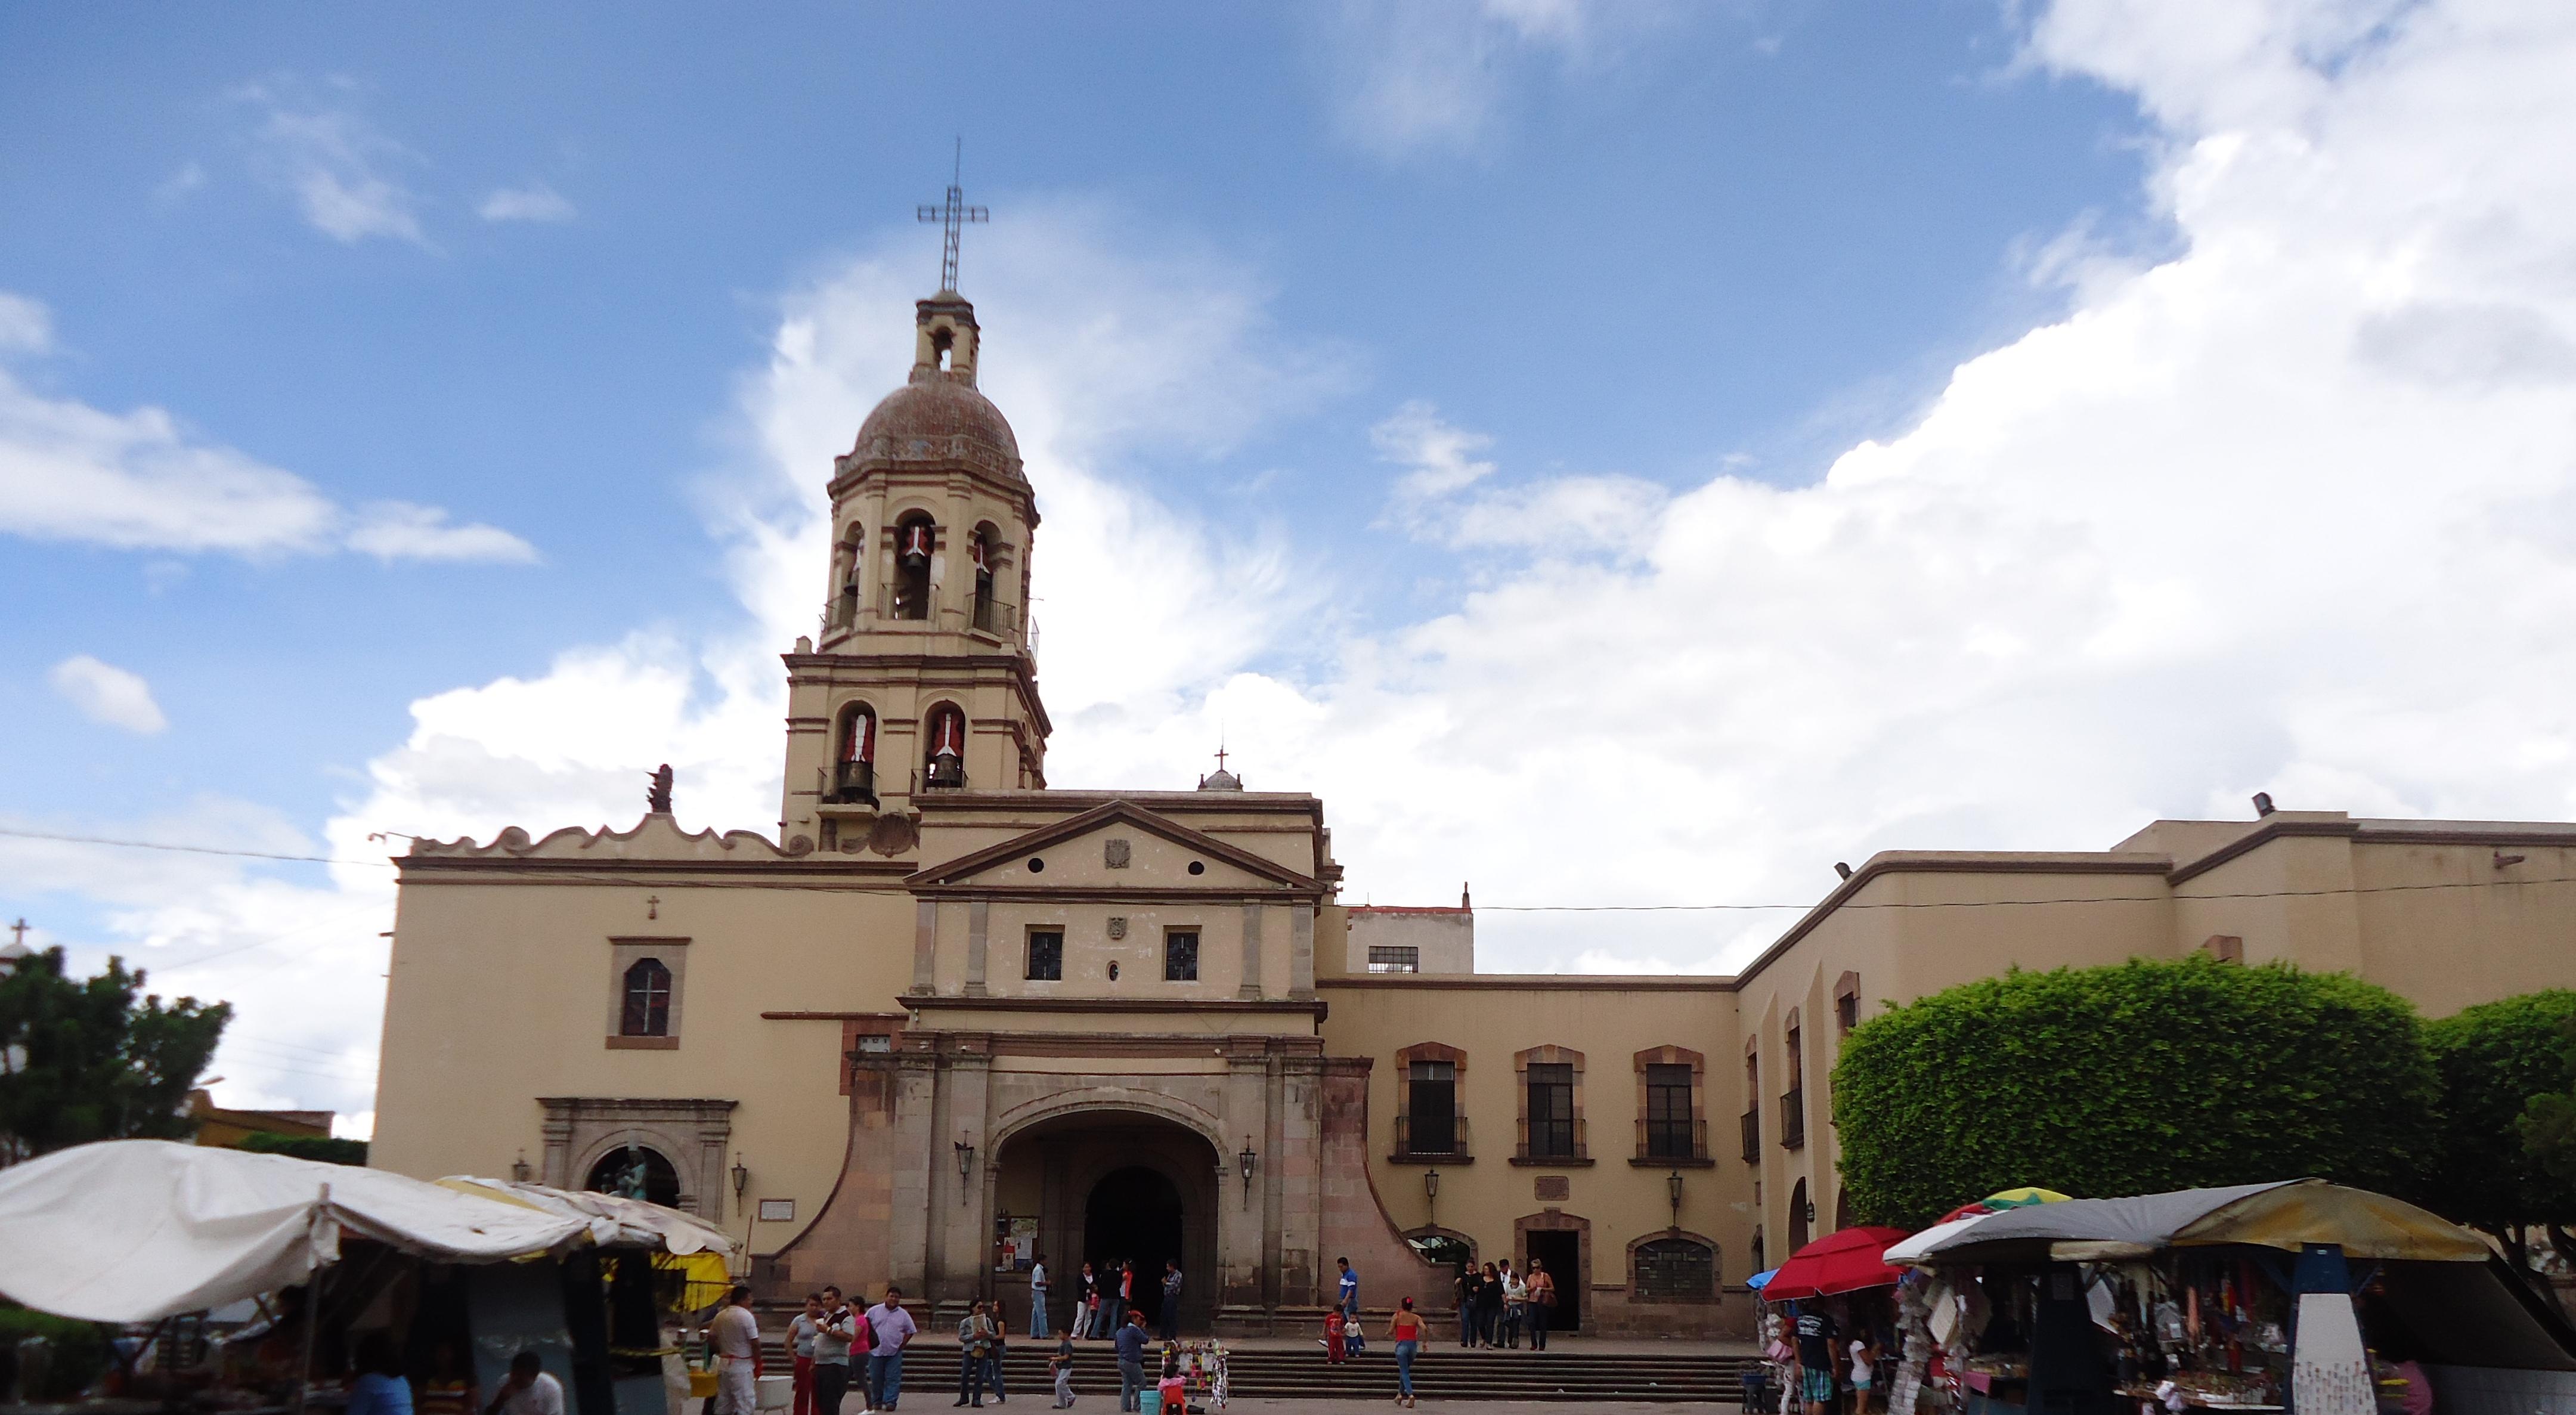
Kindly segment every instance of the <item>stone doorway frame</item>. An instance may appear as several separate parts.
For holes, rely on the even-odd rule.
[[[1533,1232],[1576,1232],[1580,1270],[1575,1276],[1579,1292],[1578,1320],[1594,1324],[1596,1331],[1600,1316],[1594,1297],[1593,1278],[1595,1263],[1592,1222],[1587,1218],[1566,1213],[1562,1209],[1550,1208],[1538,1214],[1523,1216],[1515,1220],[1514,1249],[1519,1271],[1526,1273],[1530,1259],[1528,1236]],[[1566,1284],[1564,1275],[1552,1274],[1561,1289]]]
[[[578,1189],[599,1160],[611,1150],[624,1148],[630,1141],[658,1151],[677,1171],[681,1189],[678,1206],[719,1225],[725,1221],[733,1100],[576,1097],[541,1097],[543,1151],[542,1182],[558,1188]]]

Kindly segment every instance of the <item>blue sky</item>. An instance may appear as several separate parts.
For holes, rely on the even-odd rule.
[[[822,572],[809,538],[829,455],[901,371],[907,300],[936,283],[937,235],[913,222],[963,139],[966,189],[995,219],[969,233],[962,282],[987,327],[987,385],[1020,427],[1048,519],[1036,552],[1060,784],[1184,781],[1223,731],[1257,783],[1323,793],[1357,893],[1386,902],[1495,877],[1494,902],[1802,901],[1824,890],[1829,862],[1888,846],[2098,848],[2153,815],[2233,811],[2252,788],[2364,813],[2565,814],[2547,634],[2433,629],[2502,596],[2545,623],[2558,586],[2565,292],[2543,276],[2569,225],[2549,91],[2498,56],[2558,52],[2545,8],[2312,0],[2206,5],[1354,3],[1335,6],[629,7],[612,18],[500,7],[9,7],[0,28],[0,623],[0,826],[352,857],[371,833],[596,823],[631,811],[635,772],[674,759],[704,823],[765,828],[776,785],[775,661]],[[92,961],[117,949],[245,1001],[245,1094],[363,1109],[371,1027],[305,1017],[284,998],[324,984],[363,1020],[383,898],[366,873],[0,842],[0,908]],[[1543,922],[1487,919],[1489,967],[1726,967],[1782,921]],[[1586,864],[1529,844],[1574,833]],[[2428,458],[2454,479],[2428,510]]]

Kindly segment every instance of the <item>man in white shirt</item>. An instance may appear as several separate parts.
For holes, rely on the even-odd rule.
[[[746,1283],[733,1286],[727,1304],[710,1325],[710,1333],[718,1356],[717,1390],[711,1415],[757,1415],[756,1369],[760,1342],[757,1320],[750,1309],[752,1290]]]
[[[1033,1339],[1043,1339],[1050,1336],[1048,1305],[1050,1289],[1045,1254],[1038,1253],[1032,1266],[1030,1279],[1031,1295],[1031,1311],[1028,1334]]]
[[[509,1372],[495,1398],[486,1409],[485,1415],[565,1415],[564,1389],[554,1376],[543,1371],[538,1353],[532,1350],[522,1350],[513,1357]]]

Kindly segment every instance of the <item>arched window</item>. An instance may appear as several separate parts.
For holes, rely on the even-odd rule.
[[[892,615],[893,619],[925,620],[930,618],[933,560],[937,552],[937,529],[928,514],[917,512],[906,515],[895,528]]]
[[[656,958],[647,957],[638,960],[625,971],[621,1033],[627,1036],[664,1036],[669,1034],[669,1018],[672,989],[671,971]]]
[[[1711,1245],[1690,1237],[1676,1236],[1642,1241],[1632,1248],[1632,1299],[1646,1301],[1683,1301],[1715,1299],[1717,1278],[1716,1251]]]
[[[972,624],[976,629],[988,632],[1001,632],[995,595],[994,536],[990,525],[976,527],[970,543],[974,572]]]
[[[925,721],[924,785],[933,788],[956,788],[965,786],[964,755],[966,720],[962,710],[952,704],[942,704],[932,710]]]
[[[874,803],[873,774],[877,721],[875,714],[863,703],[851,707],[843,718],[838,737],[831,799],[838,803]]]

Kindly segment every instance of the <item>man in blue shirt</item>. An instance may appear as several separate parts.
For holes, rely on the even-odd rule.
[[[1358,1298],[1358,1276],[1346,1256],[1336,1259],[1339,1267],[1338,1288],[1338,1302],[1345,1314],[1346,1321],[1356,1323],[1359,1317]]]
[[[1140,1394],[1147,1384],[1143,1364],[1148,1338],[1140,1310],[1129,1309],[1126,1323],[1118,1331],[1114,1341],[1121,1384],[1121,1412],[1136,1412],[1140,1410]]]

